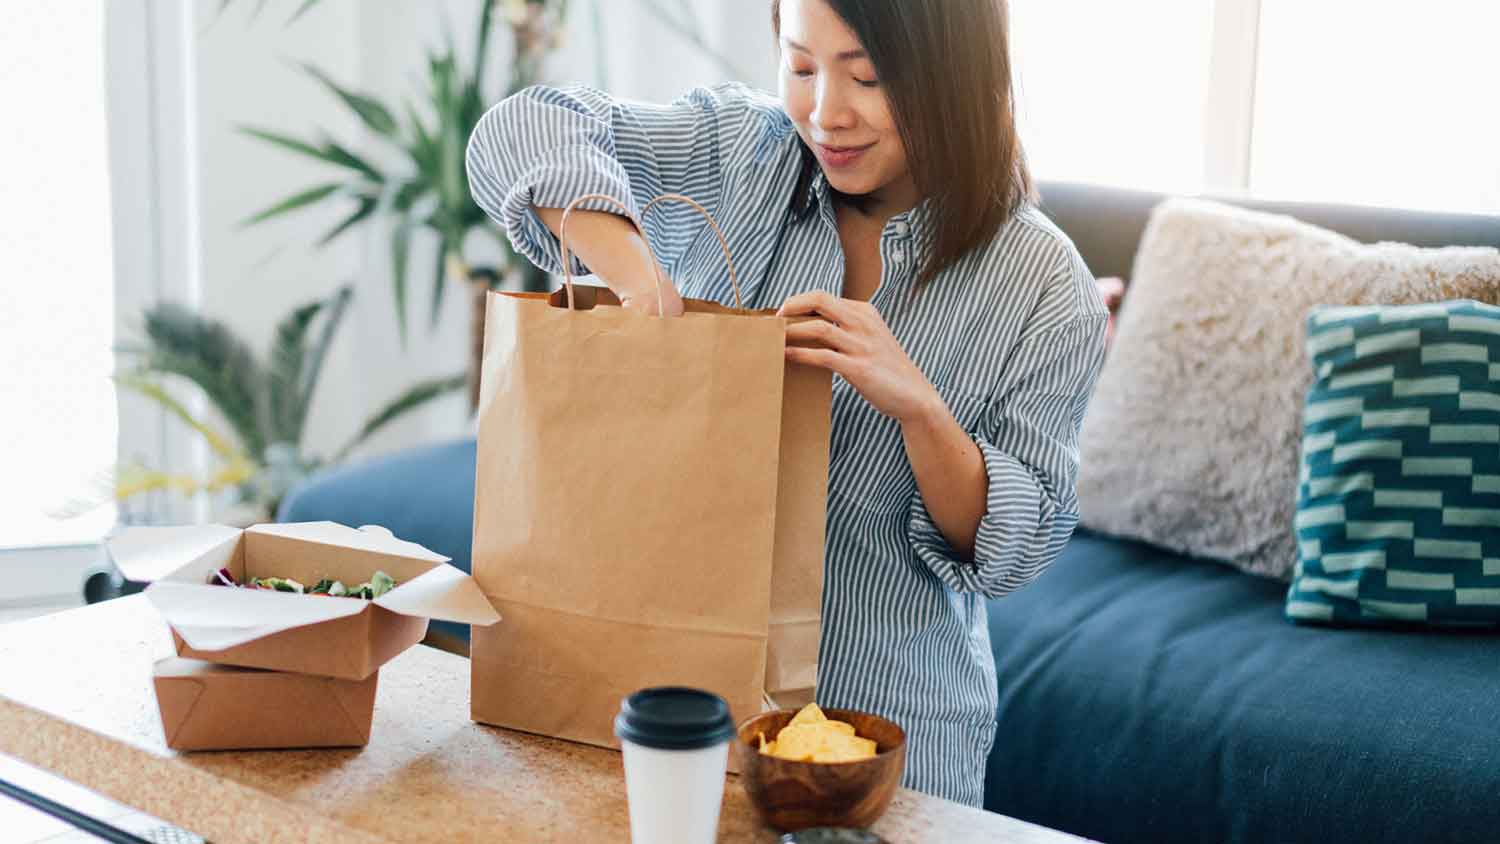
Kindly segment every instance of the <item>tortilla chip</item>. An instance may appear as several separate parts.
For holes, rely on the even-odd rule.
[[[805,706],[793,717],[788,726],[798,725],[810,723],[820,723],[828,720],[820,708],[814,703],[810,703]]]

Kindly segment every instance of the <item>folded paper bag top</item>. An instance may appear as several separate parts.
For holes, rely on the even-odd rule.
[[[356,529],[330,522],[257,525],[244,530],[217,525],[131,528],[106,541],[112,559],[128,579],[151,582],[144,592],[180,639],[179,652],[223,663],[360,679],[425,635],[426,619],[490,626],[500,619],[475,582],[441,556],[417,544],[398,540],[383,528],[372,526]],[[210,578],[219,568],[227,568],[239,583],[254,577],[287,577],[309,585],[326,578],[352,585],[369,580],[375,571],[384,571],[396,580],[398,586],[372,601],[210,585]]]

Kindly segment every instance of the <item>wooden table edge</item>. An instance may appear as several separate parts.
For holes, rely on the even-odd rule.
[[[195,768],[174,764],[174,760],[101,734],[80,725],[0,696],[0,753],[4,753],[123,804],[194,832],[217,844],[275,844],[279,842],[328,842],[332,844],[382,844],[386,841],[255,789]],[[131,762],[106,769],[96,764],[99,758],[117,758]],[[170,777],[177,783],[169,792],[155,786],[153,780]],[[259,823],[246,824],[246,817],[260,819]]]

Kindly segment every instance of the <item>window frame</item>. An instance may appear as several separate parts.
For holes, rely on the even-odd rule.
[[[1225,195],[1244,195],[1249,193],[1250,185],[1260,34],[1261,0],[1215,0],[1213,16],[1213,42],[1210,49],[1209,89],[1205,112],[1205,155],[1203,181],[1205,191]]]
[[[199,206],[196,33],[200,23],[196,4],[162,0],[134,3],[107,3],[105,36],[116,307],[115,336],[127,341],[140,335],[140,314],[153,303],[168,300],[195,307],[202,303],[202,268]],[[208,464],[206,446],[196,438],[175,437],[164,409],[140,397],[120,391],[117,398],[119,458],[139,461],[173,474],[202,475]],[[207,501],[202,497],[183,508],[175,508],[167,497],[152,496],[143,518],[152,521],[207,518]],[[204,413],[205,403],[198,395],[183,395],[185,405],[196,415]]]

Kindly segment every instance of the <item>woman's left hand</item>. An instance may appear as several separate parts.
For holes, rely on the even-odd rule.
[[[919,418],[942,400],[921,370],[912,362],[877,310],[867,302],[838,298],[820,290],[789,297],[778,312],[780,316],[816,315],[823,318],[788,325],[786,357],[789,361],[824,368],[839,374],[877,410],[902,422]]]

